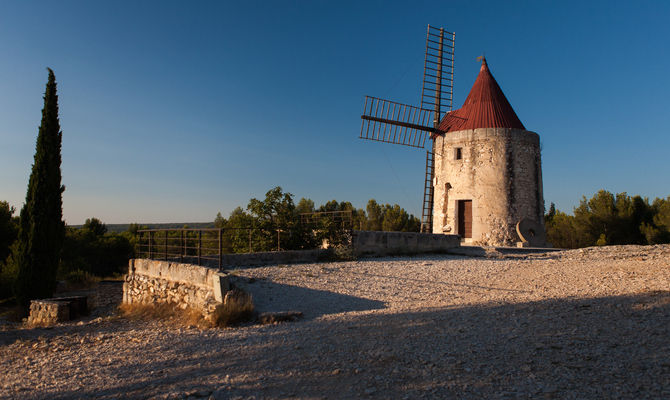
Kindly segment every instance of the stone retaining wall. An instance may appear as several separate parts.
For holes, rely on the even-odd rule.
[[[183,309],[190,308],[201,311],[206,318],[210,317],[216,306],[223,302],[223,298],[230,287],[228,275],[215,269],[196,265],[145,259],[131,259],[129,263],[129,271],[123,286],[123,304],[146,304],[167,303],[174,304]]]
[[[460,246],[460,239],[458,235],[433,234],[425,233],[401,232],[362,231],[354,231],[353,240],[353,251],[355,256],[375,256],[445,252],[450,249],[455,248]]]

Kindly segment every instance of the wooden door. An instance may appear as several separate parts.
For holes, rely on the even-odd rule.
[[[465,238],[472,238],[472,200],[458,200],[458,234]]]

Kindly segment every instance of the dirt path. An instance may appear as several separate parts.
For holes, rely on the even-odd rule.
[[[305,318],[299,322],[218,330],[180,329],[158,322],[136,322],[109,316],[43,329],[3,328],[0,335],[0,398],[73,398],[77,397],[124,398],[336,398],[670,398],[670,246],[617,246],[534,255],[480,258],[449,256],[374,259],[350,262],[267,267],[237,270],[237,282],[253,293],[259,311],[303,310]]]

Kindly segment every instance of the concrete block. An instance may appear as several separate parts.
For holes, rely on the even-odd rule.
[[[228,274],[218,272],[213,277],[213,293],[214,297],[217,302],[223,302],[224,297],[226,293],[230,290],[230,283]]]

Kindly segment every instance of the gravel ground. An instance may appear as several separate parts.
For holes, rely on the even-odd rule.
[[[26,329],[6,324],[0,328],[0,398],[213,398],[217,399],[254,398],[533,398],[582,399],[587,398],[670,399],[670,245],[656,246],[615,246],[520,256],[489,252],[487,257],[440,255],[240,269],[235,271],[237,284],[253,293],[258,311],[303,311],[302,321],[273,325],[252,325],[229,329],[178,328],[162,322],[132,321],[108,314],[47,329]]]

